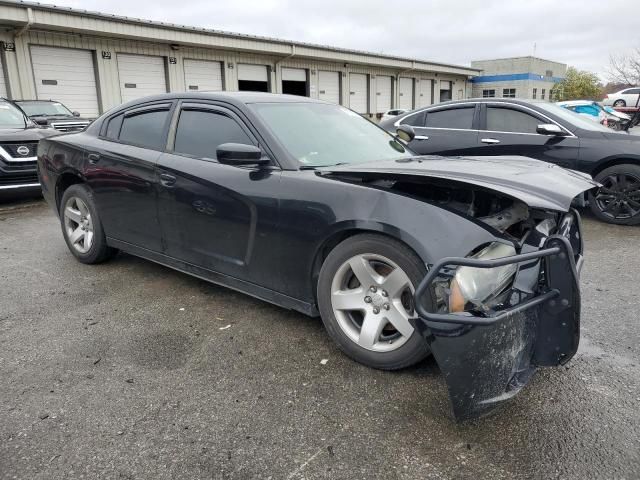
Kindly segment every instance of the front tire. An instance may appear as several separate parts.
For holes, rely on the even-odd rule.
[[[87,264],[95,264],[103,262],[111,257],[116,253],[115,249],[110,248],[107,244],[105,235],[95,203],[92,191],[86,186],[82,184],[74,184],[64,191],[60,204],[60,218],[63,235],[69,249],[74,256],[81,262]]]
[[[589,192],[589,204],[592,211],[597,218],[608,223],[623,225],[640,225],[640,165],[623,164],[610,167],[597,174],[594,179],[604,185],[595,192]]]
[[[345,354],[362,364],[384,370],[394,370],[410,366],[425,358],[429,353],[428,347],[409,319],[414,316],[413,295],[415,288],[427,272],[424,264],[415,253],[399,241],[378,234],[360,234],[345,240],[332,250],[325,260],[320,271],[317,294],[320,313],[327,332]]]

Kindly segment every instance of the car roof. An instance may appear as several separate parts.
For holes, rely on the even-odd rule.
[[[180,99],[191,100],[216,100],[238,105],[258,103],[306,103],[331,104],[331,103],[302,96],[282,94],[277,94],[261,92],[210,92],[203,91],[199,92],[184,92],[168,93],[145,97],[128,102],[123,105],[131,106],[143,103],[156,101]]]
[[[35,102],[42,103],[50,102],[51,103],[62,103],[58,101],[50,99],[17,99],[12,101],[19,103]]]
[[[569,101],[555,102],[559,105],[564,106],[562,105],[571,106],[588,105],[592,105],[597,102],[590,100],[572,100],[574,101]]]

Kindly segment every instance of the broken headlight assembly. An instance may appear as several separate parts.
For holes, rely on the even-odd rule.
[[[497,309],[509,299],[513,282],[518,268],[517,263],[491,268],[480,268],[465,266],[460,266],[452,270],[445,271],[434,283],[435,295],[438,306],[438,310],[442,313],[454,313],[469,312],[488,313]],[[467,258],[478,260],[491,260],[516,255],[516,249],[511,245],[496,242],[484,247]]]

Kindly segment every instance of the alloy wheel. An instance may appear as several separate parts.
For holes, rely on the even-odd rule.
[[[608,176],[600,180],[602,186],[596,194],[595,199],[597,205],[602,214],[611,218],[619,220],[629,219],[634,217],[640,213],[640,179],[634,175],[622,173],[617,173]]]
[[[375,254],[359,254],[343,263],[334,276],[331,288],[331,302],[334,315],[342,331],[355,343],[368,350],[378,352],[389,352],[399,348],[413,335],[414,329],[409,319],[413,313],[413,298],[414,288],[407,274],[396,264],[386,257]]]
[[[93,243],[94,235],[94,231],[93,224],[90,212],[85,202],[81,199],[77,197],[70,197],[66,202],[63,214],[65,229],[69,242],[76,251],[82,254],[86,254],[90,249]]]

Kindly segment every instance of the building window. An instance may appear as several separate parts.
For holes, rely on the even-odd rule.
[[[545,89],[541,89],[541,99],[544,100],[545,98]]]
[[[492,98],[496,96],[495,93],[495,89],[485,89],[484,91],[483,89],[482,96],[484,98]]]
[[[532,97],[532,99],[536,99],[537,97],[537,88],[533,88]]]
[[[553,101],[553,94],[554,92],[551,88],[549,91],[549,101]]]
[[[510,88],[506,89],[503,89],[503,95],[501,95],[505,98],[516,98],[516,89],[514,88]]]
[[[545,76],[548,77],[553,77],[553,71],[551,70],[546,70],[546,72]]]

